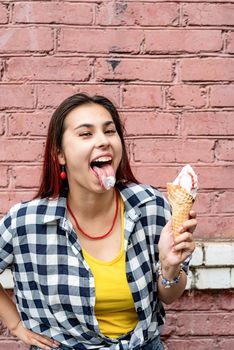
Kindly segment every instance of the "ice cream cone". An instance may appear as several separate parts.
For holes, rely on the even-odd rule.
[[[167,186],[168,199],[170,204],[172,208],[172,227],[173,231],[174,239],[180,234],[178,230],[181,226],[189,217],[189,213],[192,207],[194,200],[194,199],[184,188],[179,185],[176,185],[172,183],[168,183]]]

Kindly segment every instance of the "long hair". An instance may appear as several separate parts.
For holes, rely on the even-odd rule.
[[[132,172],[128,158],[124,137],[124,128],[122,124],[117,110],[111,101],[103,96],[93,96],[93,97],[83,93],[79,93],[65,99],[58,107],[53,114],[49,126],[45,149],[43,166],[40,186],[35,198],[55,198],[65,194],[68,190],[68,184],[67,180],[61,180],[60,176],[61,168],[58,159],[58,153],[62,147],[62,138],[65,130],[64,123],[66,116],[74,109],[82,105],[89,104],[98,104],[104,107],[111,115],[122,144],[122,158],[116,173],[116,181],[127,183],[132,182],[138,183]]]

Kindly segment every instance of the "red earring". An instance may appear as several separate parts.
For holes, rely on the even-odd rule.
[[[67,177],[66,171],[64,170],[66,170],[64,165],[62,165],[61,168],[62,168],[60,174],[60,176],[61,180],[65,180]]]

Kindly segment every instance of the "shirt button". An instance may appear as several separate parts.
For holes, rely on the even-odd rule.
[[[137,310],[138,313],[142,312],[142,308],[140,307],[138,307]]]
[[[127,280],[128,282],[132,282],[133,281],[133,277],[131,273],[130,272],[127,276]]]

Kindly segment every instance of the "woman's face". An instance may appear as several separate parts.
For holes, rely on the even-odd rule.
[[[93,170],[93,161],[103,161],[108,160],[114,171],[116,173],[122,157],[122,146],[120,138],[116,130],[111,114],[102,106],[98,104],[87,104],[78,107],[71,111],[67,116],[65,120],[65,129],[62,140],[62,149],[58,155],[60,165],[65,165],[69,184],[69,189],[82,188],[90,191],[99,192],[103,192],[104,191],[100,184],[97,176]]]

